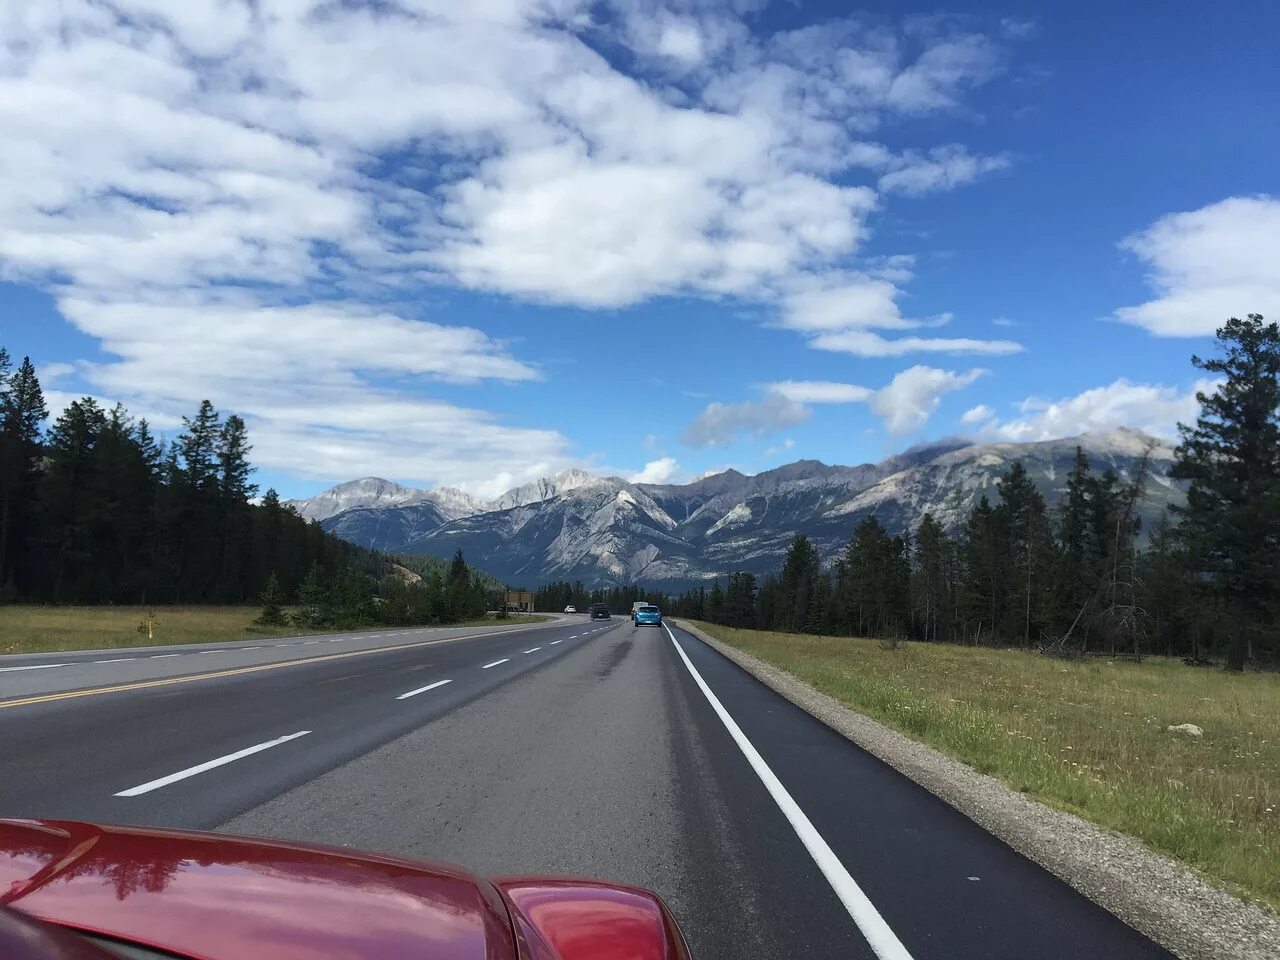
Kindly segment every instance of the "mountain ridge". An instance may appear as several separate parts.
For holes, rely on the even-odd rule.
[[[391,551],[446,556],[461,548],[471,561],[506,581],[532,585],[554,579],[581,579],[595,586],[640,581],[673,589],[707,582],[734,569],[763,573],[775,569],[795,533],[807,533],[829,561],[841,549],[862,517],[874,514],[892,534],[915,528],[926,511],[955,532],[981,496],[997,501],[995,482],[1013,460],[1021,460],[1051,507],[1057,503],[1077,445],[1085,449],[1097,473],[1109,467],[1127,479],[1147,455],[1148,477],[1140,510],[1150,518],[1181,497],[1181,487],[1167,476],[1173,453],[1168,444],[1134,430],[1119,428],[1055,440],[978,443],[958,438],[912,448],[877,462],[846,467],[805,459],[753,475],[730,470],[682,484],[646,484],[570,470],[520,486],[487,503],[470,498],[452,503],[427,491],[369,487],[375,503],[354,505],[321,520],[323,527],[350,541]],[[329,507],[343,498],[329,497]],[[348,499],[361,491],[349,488]]]

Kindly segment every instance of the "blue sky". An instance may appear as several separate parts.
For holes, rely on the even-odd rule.
[[[541,0],[418,0],[333,6],[304,0],[74,1],[59,5],[0,4],[0,122],[0,344],[36,362],[53,408],[82,393],[125,405],[170,433],[204,396],[249,420],[261,482],[293,497],[370,473],[417,485],[456,485],[481,496],[571,466],[650,480],[683,480],[730,464],[750,473],[802,457],[857,464],[942,435],[1027,441],[1126,425],[1166,434],[1195,411],[1191,353],[1210,350],[1213,329],[1231,314],[1280,312],[1280,135],[1275,4],[1032,4],[905,8],[900,4]]]

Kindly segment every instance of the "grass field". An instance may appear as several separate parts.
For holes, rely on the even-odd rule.
[[[1045,802],[1141,840],[1237,893],[1280,910],[1280,676],[1269,674],[1232,675],[1216,669],[1191,668],[1169,660],[1069,662],[1022,652],[910,643],[889,650],[872,640],[821,637],[738,630],[700,623],[708,633],[781,668],[849,706]],[[1166,728],[1187,721],[1205,729],[1202,740],[1170,732]]]
[[[137,630],[147,617],[150,608],[121,606],[70,607],[0,606],[0,654],[47,652],[87,649],[106,649],[142,645],[163,645],[244,640],[265,636],[291,636],[324,632],[315,628],[257,627],[252,622],[260,613],[260,606],[222,606],[156,607],[154,637],[148,641],[146,632]],[[464,626],[497,623],[492,619],[449,625]],[[518,618],[520,622],[546,619],[536,616]]]

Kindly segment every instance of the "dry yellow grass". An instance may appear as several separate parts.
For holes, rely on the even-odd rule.
[[[1234,675],[1166,660],[1069,662],[1022,652],[910,643],[891,650],[872,640],[807,636],[740,630],[701,624],[712,635],[772,663],[846,704],[1045,802],[1137,838],[1234,891],[1280,910],[1280,676],[1269,674]],[[1167,726],[1188,722],[1204,728],[1203,739],[1168,732]]]
[[[262,608],[245,606],[83,607],[0,606],[0,653],[19,653],[124,647],[151,644],[162,645],[239,640],[266,635],[296,635],[305,631],[288,628],[255,628],[251,624]],[[156,619],[154,638],[148,641],[146,632],[137,629],[153,611]]]
[[[252,623],[262,610],[256,606],[167,606],[154,608],[119,606],[66,607],[0,606],[0,654],[47,652],[87,649],[105,649],[152,644],[161,645],[247,640],[264,636],[288,636],[324,632],[315,628],[259,627]],[[156,619],[154,638],[148,641],[146,632],[137,629],[153,611]],[[466,626],[497,622],[490,619],[450,625]],[[511,618],[511,623],[544,618],[523,618]]]

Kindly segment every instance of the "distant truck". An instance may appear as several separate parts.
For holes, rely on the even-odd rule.
[[[640,608],[650,605],[645,601],[635,601],[633,604],[630,616],[634,623],[638,612]]]

